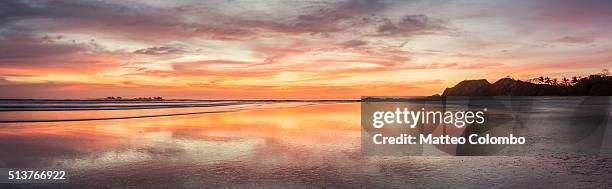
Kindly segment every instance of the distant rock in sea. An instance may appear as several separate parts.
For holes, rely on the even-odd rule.
[[[465,80],[450,88],[446,88],[442,94],[442,96],[612,96],[612,76],[591,75],[591,76],[581,79],[572,85],[550,84],[539,84],[507,78],[501,79],[491,84],[486,79],[474,80]]]

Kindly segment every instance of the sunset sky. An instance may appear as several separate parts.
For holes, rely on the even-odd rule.
[[[439,93],[465,79],[487,79],[491,82],[506,76],[525,79],[542,75],[556,77],[592,74],[612,65],[612,0],[575,1],[571,0],[507,0],[501,1],[481,0],[450,1],[434,0],[410,1],[323,1],[255,0],[167,1],[163,0],[135,1],[69,1],[0,1],[0,98],[97,98],[109,96],[137,97],[160,96],[168,98],[223,99],[353,99],[369,95],[413,96]]]

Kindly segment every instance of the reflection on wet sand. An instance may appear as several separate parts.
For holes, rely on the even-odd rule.
[[[363,157],[360,152],[360,105],[356,103],[324,104],[211,114],[97,121],[26,123],[0,123],[0,167],[58,167],[70,170],[71,178],[70,184],[32,185],[21,185],[26,187],[91,188],[109,187],[114,188],[136,187],[140,188],[265,187],[336,187],[456,187],[487,186],[493,184],[504,184],[509,187],[558,186],[568,187],[591,186],[610,186],[610,159],[575,157],[559,158],[549,157]]]

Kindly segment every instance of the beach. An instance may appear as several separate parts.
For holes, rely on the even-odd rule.
[[[360,139],[360,102],[254,102],[220,106],[194,107],[200,109],[168,108],[126,110],[122,109],[76,111],[72,110],[36,111],[5,111],[0,113],[12,120],[0,124],[0,167],[45,167],[66,169],[69,174],[69,183],[57,184],[26,184],[14,185],[0,184],[1,188],[21,187],[26,188],[288,188],[403,188],[407,187],[462,188],[487,188],[492,185],[508,187],[558,187],[563,188],[586,187],[604,188],[612,186],[612,160],[609,156],[550,154],[523,156],[365,156],[361,154]],[[141,117],[129,118],[127,113]],[[26,122],[36,119],[40,122]]]

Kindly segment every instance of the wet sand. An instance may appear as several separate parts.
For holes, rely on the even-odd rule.
[[[528,188],[554,187],[559,188],[591,187],[602,188],[612,187],[612,157],[554,154],[534,156],[477,156],[473,157],[435,156],[406,156],[402,157],[362,156],[360,149],[360,103],[314,104],[302,106],[284,106],[222,113],[89,121],[18,123],[0,123],[0,167],[52,167],[66,169],[70,174],[70,184],[24,184],[16,185],[0,184],[1,188],[23,187],[28,188],[215,188],[378,188],[386,187],[401,188],[428,187],[441,188],[487,188],[494,186],[505,188],[523,187]]]

